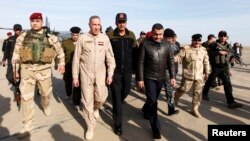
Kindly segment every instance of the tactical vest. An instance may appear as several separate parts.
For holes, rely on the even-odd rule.
[[[52,63],[53,53],[53,49],[51,45],[49,44],[48,37],[46,37],[46,33],[44,31],[42,34],[31,32],[33,31],[28,31],[24,38],[23,45],[22,49],[21,47],[20,50],[20,59],[21,63],[40,64]]]
[[[227,64],[227,60],[225,59],[227,59],[227,55],[225,55],[217,54],[215,57],[215,63],[218,65],[226,65]],[[228,44],[224,45],[222,45],[218,43],[217,48],[219,51],[228,51],[229,45]]]

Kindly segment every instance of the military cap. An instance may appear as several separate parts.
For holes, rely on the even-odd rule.
[[[222,36],[227,37],[227,32],[223,30],[218,33],[218,37],[224,37]]]
[[[116,17],[116,21],[127,21],[127,15],[124,13],[117,13]]]
[[[176,35],[174,31],[172,29],[168,28],[164,30],[164,37],[175,37]]]
[[[36,13],[32,13],[30,17],[30,20],[37,19],[43,19],[42,14],[43,13],[39,13],[35,12]]]
[[[12,32],[8,32],[7,35],[8,36],[12,36]]]
[[[80,33],[81,30],[82,29],[76,26],[73,27],[69,30],[73,33]]]
[[[15,24],[13,27],[14,31],[18,30],[22,30],[22,26],[19,24]]]
[[[202,40],[202,35],[200,34],[196,34],[192,35],[192,40]]]

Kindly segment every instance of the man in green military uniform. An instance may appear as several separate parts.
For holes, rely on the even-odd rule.
[[[71,38],[65,39],[67,40],[62,41],[62,45],[65,55],[65,72],[63,76],[64,82],[65,82],[65,86],[67,97],[67,99],[71,99],[71,95],[72,97],[73,103],[77,111],[79,108],[81,96],[81,92],[80,87],[73,87],[72,84],[72,79],[73,81],[72,74],[72,64],[75,47],[76,43],[79,38],[81,29],[78,27],[73,27],[70,29],[71,33]]]
[[[65,65],[64,53],[60,43],[57,37],[53,35],[49,34],[42,28],[43,20],[41,13],[33,13],[30,17],[31,30],[25,32],[20,35],[17,39],[13,55],[12,62],[14,64],[16,64],[17,68],[21,67],[20,75],[21,77],[20,89],[21,93],[21,107],[23,116],[23,120],[24,126],[18,136],[19,139],[26,137],[34,127],[34,99],[34,91],[37,83],[41,97],[41,104],[43,108],[44,112],[47,117],[51,115],[49,104],[50,97],[52,93],[52,83],[51,76],[52,72],[51,65],[54,55],[58,58],[58,70],[62,75],[65,69],[64,65]],[[13,70],[17,78],[19,78],[19,74]],[[52,54],[55,53],[55,55]]]

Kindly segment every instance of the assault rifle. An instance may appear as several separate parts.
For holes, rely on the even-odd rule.
[[[14,92],[16,103],[17,103],[18,111],[20,111],[21,103],[21,93],[19,87],[20,82],[20,78],[17,78],[16,75],[16,63],[15,61],[14,68],[14,85],[15,89]]]
[[[239,62],[240,65],[244,65],[246,66],[248,65],[244,63],[238,54],[236,54],[234,50],[230,44],[228,48],[227,49],[227,50],[222,48],[220,44],[216,43],[217,47],[219,51],[226,51],[231,54],[232,57],[238,62]]]

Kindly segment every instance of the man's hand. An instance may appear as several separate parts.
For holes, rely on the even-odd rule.
[[[73,78],[73,86],[75,87],[79,87],[79,80],[75,78]]]
[[[226,51],[220,51],[218,52],[222,55],[227,55],[229,53]]]
[[[144,81],[138,81],[137,84],[140,89],[142,89],[146,86],[144,86]]]
[[[13,72],[14,77],[13,75],[14,80],[19,79],[20,79],[19,73],[14,71]]]
[[[204,75],[204,80],[207,80],[209,75],[207,74]]]
[[[174,62],[180,63],[181,61],[180,57],[178,56],[174,56]]]
[[[110,76],[106,78],[106,82],[108,86],[109,85],[111,84],[113,80],[112,77],[110,77]]]
[[[4,66],[5,68],[6,62],[7,61],[2,61],[3,68]]]
[[[65,72],[65,66],[64,65],[60,65],[58,68],[59,73],[62,74]]]
[[[173,88],[176,84],[176,80],[174,79],[170,79],[170,84]]]

